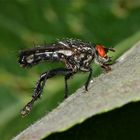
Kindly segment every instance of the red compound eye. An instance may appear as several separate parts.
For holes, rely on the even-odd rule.
[[[104,46],[100,45],[96,45],[96,49],[98,53],[101,57],[106,57],[107,56],[105,51]]]

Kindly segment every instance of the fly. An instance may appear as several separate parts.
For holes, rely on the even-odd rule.
[[[85,88],[86,92],[88,90],[88,86],[91,79],[92,73],[92,69],[91,64],[95,62],[101,66],[107,72],[111,70],[110,66],[109,66],[108,62],[111,62],[111,58],[107,54],[108,51],[116,51],[112,48],[107,48],[102,45],[94,44],[89,43],[80,41],[80,40],[71,39],[68,39],[64,40],[58,41],[52,44],[44,45],[37,46],[31,49],[21,51],[19,54],[19,64],[23,67],[30,67],[44,61],[60,61],[64,63],[65,67],[58,68],[47,71],[41,74],[39,80],[37,81],[31,101],[27,103],[21,112],[21,115],[24,116],[28,115],[32,109],[34,102],[38,99],[39,99],[42,93],[45,84],[47,80],[48,79],[53,77],[57,75],[64,75],[65,85],[64,99],[65,98],[67,98],[68,94],[68,89],[67,80],[71,77],[78,72],[89,72],[89,74],[86,82],[85,83]]]

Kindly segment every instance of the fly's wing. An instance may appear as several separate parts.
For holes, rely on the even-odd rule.
[[[69,46],[66,44],[60,41],[60,42],[43,47],[45,46],[43,46],[35,47],[31,49],[21,51],[19,54],[19,61],[18,61],[21,66],[23,67],[27,67],[32,66],[41,62],[49,60],[47,61],[63,61],[63,59],[67,56],[72,55],[72,51],[71,51]]]

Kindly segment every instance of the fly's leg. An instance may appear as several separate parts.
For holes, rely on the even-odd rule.
[[[65,76],[65,87],[64,98],[67,98],[68,96],[68,87],[67,80],[74,74],[71,70],[71,72]]]
[[[41,95],[46,81],[47,79],[51,78],[56,75],[64,75],[66,78],[65,77],[66,81],[67,81],[67,77],[69,78],[70,77],[69,74],[72,73],[72,69],[60,68],[56,68],[58,69],[51,70],[42,74],[41,73],[40,79],[39,79],[35,88],[34,93],[32,97],[32,99],[28,104],[27,103],[23,109],[22,108],[21,114],[23,117],[29,114],[32,109],[34,102],[39,98],[40,98]],[[65,92],[67,91],[67,82],[66,83],[65,88]],[[65,93],[66,94],[67,96],[67,93]]]
[[[89,70],[89,74],[87,80],[85,84],[85,90],[88,91],[89,82],[90,82],[92,75],[92,71],[93,71],[91,67]]]
[[[100,66],[104,69],[102,70],[106,70],[104,71],[107,72],[111,71],[111,68],[109,64],[103,64]]]

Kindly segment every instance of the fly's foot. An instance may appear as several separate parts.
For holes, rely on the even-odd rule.
[[[28,103],[21,111],[21,116],[24,117],[29,114],[32,109],[33,103],[32,101]]]

